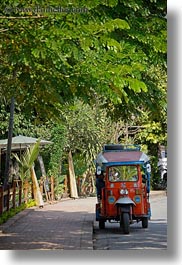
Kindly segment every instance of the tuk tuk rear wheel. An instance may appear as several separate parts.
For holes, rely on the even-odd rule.
[[[124,234],[129,234],[130,232],[130,227],[129,214],[127,213],[123,213],[122,216],[121,221],[122,219],[122,223],[120,223],[120,227],[122,224],[122,227]]]
[[[101,229],[105,229],[105,221],[101,220],[99,220],[99,228]]]
[[[142,220],[142,228],[148,228],[148,217],[143,217]]]

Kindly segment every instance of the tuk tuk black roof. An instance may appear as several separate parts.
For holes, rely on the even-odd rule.
[[[132,144],[134,145],[130,144],[125,145],[117,144],[106,144],[108,145],[104,145],[103,150],[103,152],[116,151],[132,151],[137,150],[135,151],[140,151],[141,147],[138,145]]]

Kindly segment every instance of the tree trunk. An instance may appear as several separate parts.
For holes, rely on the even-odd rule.
[[[44,178],[46,175],[46,173],[44,164],[42,156],[39,155],[38,158],[39,163],[42,175]]]
[[[96,190],[95,185],[95,181],[93,175],[91,173],[91,180],[93,191],[91,192],[95,193]]]
[[[84,173],[83,175],[81,187],[81,193],[82,195],[86,195],[85,186],[85,184],[88,172],[88,168]]]
[[[33,184],[33,190],[34,198],[37,206],[38,205],[39,207],[43,207],[44,205],[43,199],[42,196],[39,185],[37,179],[33,165],[30,169],[31,176]]]
[[[71,151],[70,149],[68,156],[68,163],[69,171],[70,187],[70,196],[73,198],[78,198],[78,194],[77,189],[76,181],[74,169],[73,160]]]

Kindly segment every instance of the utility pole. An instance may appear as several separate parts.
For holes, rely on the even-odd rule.
[[[14,97],[11,98],[10,115],[9,121],[8,136],[7,148],[6,155],[5,166],[4,183],[4,188],[6,188],[8,183],[9,177],[9,169],[10,161],[11,149],[12,141],[13,127],[14,113],[14,109],[15,101]]]

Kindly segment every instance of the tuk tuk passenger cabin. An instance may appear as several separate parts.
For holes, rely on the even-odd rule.
[[[148,156],[140,150],[140,146],[136,145],[117,145],[111,144],[103,146],[103,151],[99,153],[96,159],[96,184],[98,201],[96,205],[96,219],[99,223],[99,228],[104,229],[106,221],[113,222],[118,222],[122,231],[127,235],[130,231],[130,224],[141,221],[143,229],[148,227],[148,221],[151,215],[149,198],[150,188],[150,178],[151,168]],[[104,176],[104,183],[99,189],[99,179],[102,175],[102,182]]]

